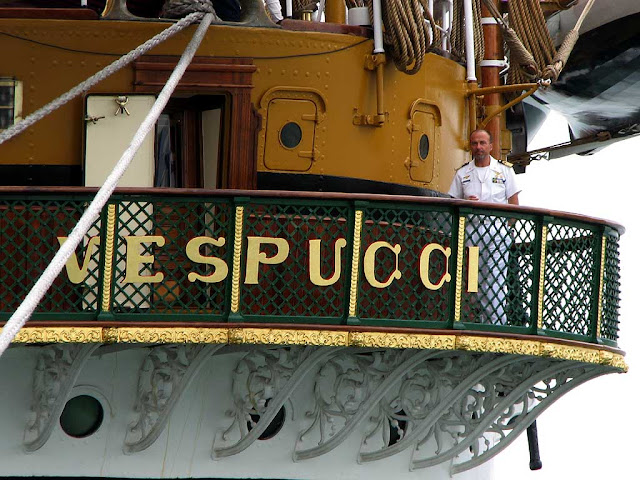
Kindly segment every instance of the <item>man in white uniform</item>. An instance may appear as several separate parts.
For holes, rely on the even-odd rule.
[[[508,229],[508,224],[506,218],[487,216],[475,216],[467,225],[467,234],[468,244],[480,247],[479,286],[478,297],[484,311],[483,322],[500,325],[506,324],[505,302],[507,293],[506,274],[508,251],[512,241]],[[478,129],[470,134],[470,144],[473,161],[462,166],[456,173],[448,193],[455,198],[492,203],[498,203],[518,205],[518,194],[520,190],[517,186],[514,170],[510,166],[498,161],[490,155],[493,146],[491,135],[485,130]]]

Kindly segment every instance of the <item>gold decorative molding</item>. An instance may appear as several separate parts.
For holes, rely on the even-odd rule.
[[[606,253],[606,236],[603,235],[602,238],[601,248],[600,271],[599,282],[598,299],[597,322],[597,338],[601,338],[602,311],[603,307],[603,300],[604,278],[605,261]]]
[[[236,314],[239,310],[240,290],[240,270],[242,247],[242,237],[244,213],[244,206],[237,206],[235,214],[234,248],[233,259],[232,280],[231,303],[231,312]]]
[[[600,363],[601,356],[599,349],[594,349],[582,347],[548,343],[541,343],[540,355],[542,356],[567,360],[572,360],[590,363]]]
[[[163,328],[145,327],[109,327],[104,329],[103,337],[105,343],[142,343],[146,344],[151,343],[176,344],[224,344],[228,343],[228,328],[222,328],[168,327]]]
[[[626,372],[628,368],[623,355],[606,350],[597,345],[591,347],[561,344],[542,340],[517,339],[447,333],[412,333],[298,329],[252,327],[244,328],[226,328],[178,327],[24,327],[12,342],[16,344],[85,343],[168,344],[246,344],[269,345],[302,345],[405,349],[457,350],[530,356],[548,357],[560,360],[569,360],[609,366]]]
[[[352,266],[350,287],[349,306],[349,317],[356,317],[357,297],[357,290],[358,282],[361,241],[362,221],[363,214],[362,210],[356,210],[355,215],[353,246]]]
[[[111,302],[111,289],[112,279],[114,246],[115,238],[116,205],[110,203],[107,208],[107,217],[106,238],[104,254],[105,255],[104,264],[103,283],[101,307],[102,311],[109,311]]]
[[[461,309],[462,287],[462,280],[464,252],[465,225],[466,221],[465,217],[460,216],[459,220],[458,233],[457,256],[456,273],[455,296],[454,322],[460,322],[461,318]]]
[[[534,341],[502,338],[471,336],[465,336],[461,335],[456,337],[455,348],[461,350],[484,352],[500,353],[537,356],[540,355],[540,342]]]
[[[447,350],[451,350],[455,349],[455,335],[412,334],[396,333],[370,332],[350,332],[349,345],[357,347],[394,348],[428,349]]]
[[[612,352],[602,350],[598,353],[600,353],[600,360],[598,363],[605,365],[609,365],[615,368],[621,369],[622,371],[626,372],[628,371],[628,367],[624,360],[624,357],[621,355],[612,353]]]
[[[27,344],[54,343],[103,343],[103,328],[99,327],[24,327],[18,333],[12,343]]]
[[[543,326],[543,318],[544,296],[544,280],[545,276],[546,254],[546,242],[548,231],[548,225],[543,225],[541,237],[540,264],[539,278],[538,305],[538,315],[537,328],[542,330]]]
[[[241,329],[232,329],[229,335],[230,343],[239,344],[287,345],[306,345],[329,346],[349,346],[349,332],[345,331],[278,329],[252,328],[243,328]]]

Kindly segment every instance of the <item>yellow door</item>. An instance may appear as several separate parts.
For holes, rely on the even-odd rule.
[[[436,118],[432,112],[422,110],[418,110],[413,113],[412,120],[411,150],[410,155],[410,178],[414,181],[428,183],[432,181],[434,172],[434,164],[435,152],[437,148]]]
[[[264,159],[265,167],[270,170],[283,171],[306,171],[310,169],[314,160],[315,134],[315,129],[317,118],[317,108],[315,103],[309,100],[299,99],[274,99],[269,102],[266,124],[266,135]]]

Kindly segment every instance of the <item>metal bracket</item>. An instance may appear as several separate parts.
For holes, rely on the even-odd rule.
[[[98,121],[105,118],[105,116],[95,116],[87,115],[85,118],[85,122],[90,123],[95,125]]]
[[[386,57],[384,53],[365,55],[364,69],[371,71],[375,71],[376,75],[376,90],[377,114],[358,114],[358,108],[354,108],[353,124],[360,126],[372,126],[381,127],[388,119],[389,113],[384,111],[383,88],[383,70],[386,63]]]
[[[376,114],[377,115],[365,114],[358,114],[356,108],[353,118],[353,124],[360,126],[374,126],[378,127],[383,125],[388,119],[390,113],[386,112],[382,115]]]
[[[163,431],[176,404],[203,364],[218,350],[225,345],[168,345],[153,348],[140,368],[135,409],[138,413],[138,420],[128,427],[123,450],[127,454],[143,451],[154,443]]]
[[[64,408],[66,402],[78,376],[89,357],[101,344],[54,344],[43,349],[39,355],[34,373],[32,401],[31,409],[32,417],[24,432],[24,449],[28,452],[34,452],[42,447],[48,440]]]

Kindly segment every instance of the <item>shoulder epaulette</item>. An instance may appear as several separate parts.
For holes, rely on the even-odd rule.
[[[500,159],[498,162],[504,165],[509,168],[512,168],[513,166],[513,164],[505,160]]]
[[[465,163],[459,167],[455,169],[456,173],[458,171],[469,164],[469,162],[467,162]]]

